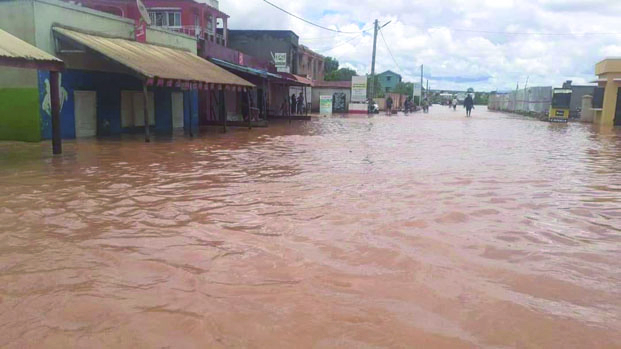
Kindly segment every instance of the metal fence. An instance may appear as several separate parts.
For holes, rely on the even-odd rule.
[[[525,113],[539,115],[546,115],[548,112],[551,104],[552,92],[552,87],[529,87],[531,88],[513,91],[509,93],[497,94],[490,95],[488,105],[488,109],[493,110],[505,111],[521,113]]]

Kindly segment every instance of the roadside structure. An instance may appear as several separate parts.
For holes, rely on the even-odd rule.
[[[306,46],[302,45],[299,45],[298,54],[299,57],[298,62],[298,75],[304,76],[309,79],[313,81],[323,81],[325,76],[325,69],[324,65],[325,57],[315,52]]]
[[[319,112],[320,106],[320,96],[332,96],[333,113],[347,113],[349,110],[349,105],[351,101],[351,93],[352,81],[315,81],[312,91],[312,112]]]
[[[32,69],[48,71],[50,76],[50,97],[49,101],[50,105],[52,125],[53,154],[62,154],[60,115],[60,104],[59,93],[60,89],[59,78],[59,72],[64,69],[64,62],[59,59],[0,29],[0,66],[24,69]],[[33,140],[39,139],[36,131],[39,127],[40,118],[27,112],[24,116],[23,109],[28,110],[34,106],[38,106],[38,91],[23,91],[19,88],[6,88],[0,87],[0,139]],[[0,85],[4,83],[1,79]]]
[[[380,85],[382,93],[386,94],[391,93],[402,80],[402,76],[390,70],[388,70],[376,75],[378,76],[376,78]]]
[[[66,70],[61,76],[60,103],[61,137],[66,138],[120,135],[124,133],[144,132],[146,141],[150,140],[151,131],[170,135],[174,129],[181,128],[191,136],[196,130],[198,125],[198,91],[218,91],[220,106],[224,106],[224,90],[242,91],[254,87],[251,83],[197,56],[196,38],[155,28],[144,28],[142,43],[135,39],[141,33],[133,20],[56,0],[0,1],[0,27],[50,53],[56,53],[65,63]],[[18,74],[16,81],[39,93],[39,102],[37,108],[32,108],[26,113],[28,118],[40,118],[40,129],[30,131],[39,134],[38,140],[51,138],[50,109],[46,102],[49,98],[50,75],[45,71]],[[0,81],[8,81],[7,77],[16,73],[3,70],[0,74]],[[219,108],[222,116],[224,110]]]
[[[595,73],[599,78],[595,81],[603,90],[602,98],[597,98],[597,92],[593,102],[594,110],[593,123],[602,126],[621,126],[621,58],[607,58],[596,64],[595,69]],[[597,103],[596,99],[602,99]]]

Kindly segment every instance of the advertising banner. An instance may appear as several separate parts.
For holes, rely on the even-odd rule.
[[[285,72],[289,73],[290,71],[289,67],[287,65],[287,53],[272,53],[272,57],[275,65],[278,72]]]
[[[421,97],[422,95],[422,91],[421,84],[419,83],[413,83],[413,97]]]
[[[332,96],[330,95],[321,95],[320,98],[320,114],[324,115],[328,115],[332,114]]]
[[[352,76],[352,81],[351,102],[365,102],[367,99],[367,76]]]

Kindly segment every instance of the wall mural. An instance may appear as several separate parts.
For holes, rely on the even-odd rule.
[[[50,83],[49,78],[44,79],[45,93],[42,104],[42,108],[47,114],[51,116],[51,100]],[[68,98],[68,94],[66,89],[62,85],[62,74],[59,74],[59,82],[60,88],[59,92],[60,98],[60,111],[62,111],[63,106],[65,102]]]

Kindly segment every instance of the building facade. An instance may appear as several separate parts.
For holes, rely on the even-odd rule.
[[[229,47],[262,60],[266,60],[275,65],[278,72],[282,72],[294,74],[299,74],[298,68],[299,66],[299,37],[294,32],[286,30],[229,30]]]
[[[313,81],[324,81],[325,72],[324,63],[325,57],[313,51],[309,48],[303,45],[300,45],[298,51],[298,63],[297,74],[304,76]]]
[[[597,63],[595,70],[595,74],[599,76],[597,82],[599,87],[604,89],[603,94],[602,107],[594,109],[594,123],[603,126],[621,126],[621,59],[615,58],[610,58]]]
[[[141,132],[171,133],[177,128],[192,132],[198,125],[198,91],[190,82],[209,80],[200,71],[209,71],[223,83],[236,81],[238,85],[253,86],[247,82],[205,61],[196,55],[196,38],[182,34],[155,28],[146,28],[146,43],[140,43],[135,40],[135,24],[133,20],[57,0],[13,0],[0,2],[0,28],[63,60],[66,68],[61,74],[60,113],[62,138],[119,135],[124,133]],[[18,99],[29,103],[20,103],[19,119],[0,116],[0,127],[20,135],[20,140],[37,141],[51,138],[50,87],[49,73],[45,71],[30,71],[10,68],[0,70],[0,104],[11,105]]]
[[[402,80],[402,76],[389,70],[384,72],[377,75],[377,79],[381,87],[383,93],[389,93],[393,91],[396,87]]]

